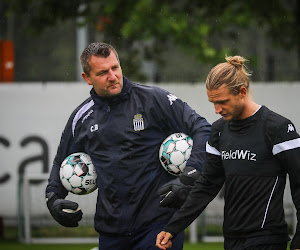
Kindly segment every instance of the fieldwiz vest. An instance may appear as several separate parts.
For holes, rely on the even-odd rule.
[[[269,110],[265,109],[261,114],[255,114],[260,116],[252,127],[248,129],[247,134],[239,134],[230,130],[229,127],[229,122],[226,122],[220,136],[219,145],[219,149],[226,175],[263,176],[280,176],[284,175],[283,169],[280,166],[279,162],[274,156],[270,147],[266,144],[265,125]]]

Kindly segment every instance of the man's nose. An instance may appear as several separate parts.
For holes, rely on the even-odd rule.
[[[116,76],[113,70],[110,69],[108,73],[108,79],[111,80],[115,80],[116,78]]]
[[[215,112],[217,114],[221,113],[222,109],[222,107],[218,104],[214,104]]]

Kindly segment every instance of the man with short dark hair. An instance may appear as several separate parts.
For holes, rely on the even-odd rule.
[[[170,188],[168,197],[163,197],[162,205],[166,199],[168,204],[173,206],[179,198],[176,192],[182,188],[186,190],[194,181],[193,175],[185,176],[188,181],[183,184],[178,178],[176,190],[172,190],[173,182],[176,178],[165,171],[159,161],[158,154],[160,145],[166,137],[173,133],[182,132],[187,134],[193,138],[195,147],[187,164],[187,169],[196,167],[200,171],[205,159],[205,144],[208,139],[211,127],[208,122],[177,97],[158,87],[141,85],[133,82],[123,76],[117,52],[111,45],[104,43],[92,43],[82,52],[81,59],[83,70],[82,76],[87,83],[92,86],[91,96],[76,108],[71,115],[67,123],[54,161],[46,191],[47,206],[53,218],[63,226],[76,227],[82,216],[82,211],[77,209],[79,204],[64,199],[68,193],[63,187],[59,178],[59,169],[62,162],[70,153],[85,152],[90,156],[97,172],[98,197],[94,222],[96,231],[99,232],[99,250],[105,250],[109,249],[120,250],[156,249],[154,243],[157,234],[171,217],[175,210],[160,205],[161,198],[157,192],[159,188],[168,183]],[[183,231],[174,243],[174,250],[180,250],[183,246]],[[75,210],[71,213],[64,212],[65,208]]]

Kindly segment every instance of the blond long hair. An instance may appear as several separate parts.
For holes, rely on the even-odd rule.
[[[251,74],[244,64],[248,60],[238,55],[232,57],[232,56],[225,57],[226,62],[219,64],[212,68],[207,77],[206,82],[206,86],[207,90],[214,90],[225,84],[229,88],[230,94],[237,95],[240,91],[241,86],[245,86],[248,91],[250,82],[249,78]]]

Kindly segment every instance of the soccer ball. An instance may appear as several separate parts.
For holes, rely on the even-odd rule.
[[[72,154],[65,158],[61,165],[60,170],[60,178],[63,185],[68,191],[74,194],[81,195],[88,194],[92,192],[97,189],[96,180],[97,176],[95,168],[91,160],[90,156],[85,153],[81,152],[77,152]]]
[[[174,133],[167,137],[162,143],[160,147],[159,154],[159,159],[162,165],[167,172],[173,175],[178,176],[182,173],[186,165],[186,163],[190,156],[192,149],[193,143],[193,139],[187,135],[183,133]]]

